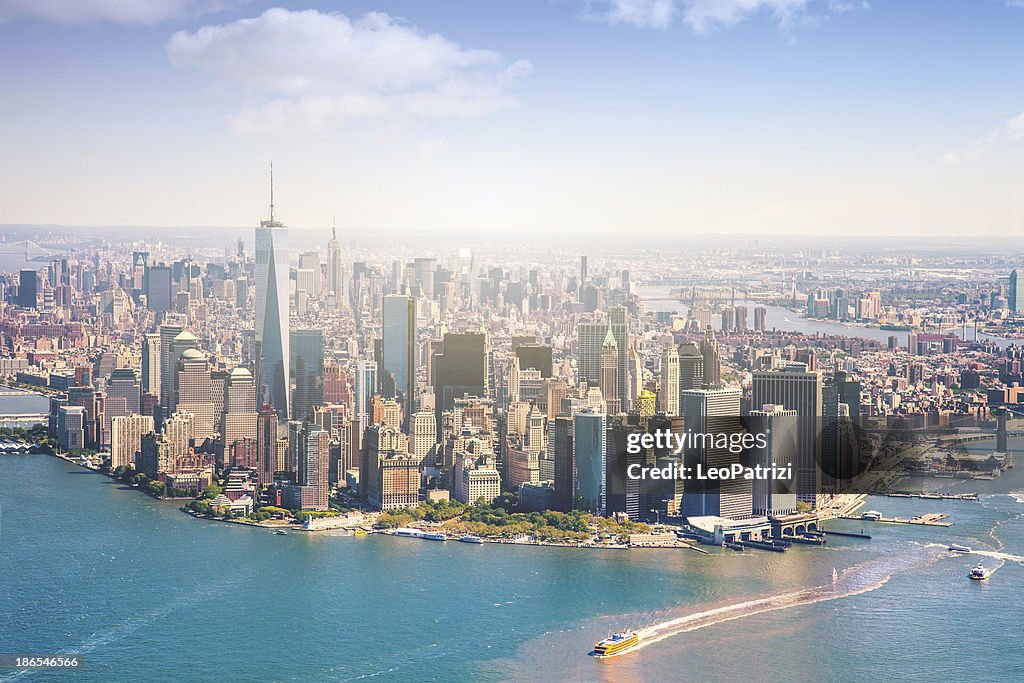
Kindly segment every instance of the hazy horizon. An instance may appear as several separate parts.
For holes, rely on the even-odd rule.
[[[335,215],[339,230],[475,231],[499,234],[521,230],[590,234],[943,235],[1021,232],[1024,227],[1024,75],[1020,71],[1024,7],[1012,0],[875,3],[853,0],[530,0],[515,3],[415,2],[408,0],[318,3],[192,0],[2,1],[0,7],[0,53],[8,66],[0,82],[7,96],[0,127],[8,144],[0,180],[5,189],[0,221],[9,224],[167,227],[250,225],[266,213],[269,162],[273,159],[279,216],[287,225],[329,225]]]

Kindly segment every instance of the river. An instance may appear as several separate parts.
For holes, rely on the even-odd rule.
[[[827,548],[797,546],[783,554],[712,549],[710,556],[683,550],[597,550],[440,543],[384,536],[345,537],[329,532],[275,536],[265,530],[194,519],[178,511],[176,503],[156,501],[105,477],[48,456],[0,456],[0,653],[79,653],[86,665],[72,676],[46,672],[0,673],[0,680],[152,681],[177,680],[296,681],[403,680],[432,681],[639,680],[932,680],[951,677],[985,681],[1018,680],[1024,675],[1019,598],[1024,586],[1024,566],[1011,559],[985,583],[967,581],[966,571],[976,558],[953,556],[943,549],[951,540],[1017,557],[1024,554],[1024,467],[992,482],[943,484],[983,491],[981,502],[874,498],[868,505],[890,516],[947,511],[956,524],[952,529],[873,525],[873,541],[832,537]],[[633,653],[602,661],[586,656],[594,641],[623,626],[641,629],[646,645]],[[859,530],[859,521],[837,524]],[[832,584],[833,566],[842,578]]]
[[[766,329],[813,335],[817,334],[866,338],[886,344],[890,336],[896,336],[901,346],[905,348],[908,342],[908,331],[888,331],[870,327],[824,320],[808,319],[789,309],[754,301],[737,300],[737,305],[744,305],[748,307],[747,321],[749,326],[753,325],[753,307],[761,306],[766,309]],[[675,311],[686,313],[690,305],[669,296],[672,288],[656,286],[637,286],[635,291],[648,311]],[[1015,342],[1019,345],[1021,340],[1009,340],[979,332],[978,339],[993,342],[1000,348],[1004,348]],[[945,327],[944,332],[955,334],[962,337],[962,327]],[[968,339],[973,341],[973,329],[968,327]],[[719,321],[715,319],[713,324],[717,331]]]

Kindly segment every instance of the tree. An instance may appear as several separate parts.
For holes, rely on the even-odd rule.
[[[201,495],[202,498],[211,499],[215,498],[223,492],[223,488],[215,484],[211,484],[205,487]]]

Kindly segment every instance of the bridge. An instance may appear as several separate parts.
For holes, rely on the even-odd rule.
[[[8,414],[0,414],[0,424],[9,422],[28,423],[26,422],[41,423],[46,423],[49,418],[49,413],[43,412],[45,413],[30,413]]]
[[[23,240],[18,242],[2,243],[0,250],[0,254],[16,254],[23,255],[24,261],[47,261],[58,252],[46,248],[31,240]]]

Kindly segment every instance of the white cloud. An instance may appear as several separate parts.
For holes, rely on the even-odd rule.
[[[663,29],[668,27],[673,21],[676,9],[674,0],[613,0],[605,17],[608,22],[612,24],[624,23],[644,28],[649,27]]]
[[[721,27],[734,25],[759,14],[770,14],[781,26],[789,26],[799,21],[810,21],[826,15],[842,13],[855,9],[865,9],[869,7],[867,0],[602,0],[603,11],[599,16],[610,24],[627,23],[638,27],[665,29],[679,19],[697,33],[706,33]]]
[[[508,65],[496,51],[468,49],[440,35],[426,33],[384,13],[371,13],[354,20],[340,14],[324,13],[314,10],[290,11],[276,7],[256,17],[221,25],[204,27],[193,33],[179,31],[170,38],[166,50],[176,66],[195,68],[222,83],[240,87],[261,102],[235,115],[233,124],[240,133],[262,133],[329,129],[353,120],[404,117],[435,119],[481,116],[513,105],[516,101],[507,91],[509,86],[530,74],[531,66],[525,59]]]
[[[151,25],[182,16],[192,16],[218,11],[235,2],[228,0],[0,0],[0,22],[21,18],[32,19],[62,24],[117,23]]]
[[[967,161],[981,159],[994,147],[1007,143],[1012,143],[1024,140],[1024,111],[1018,115],[1007,120],[997,128],[984,135],[978,137],[973,146],[966,150],[951,150],[946,152],[941,159],[943,163],[952,165]]]

